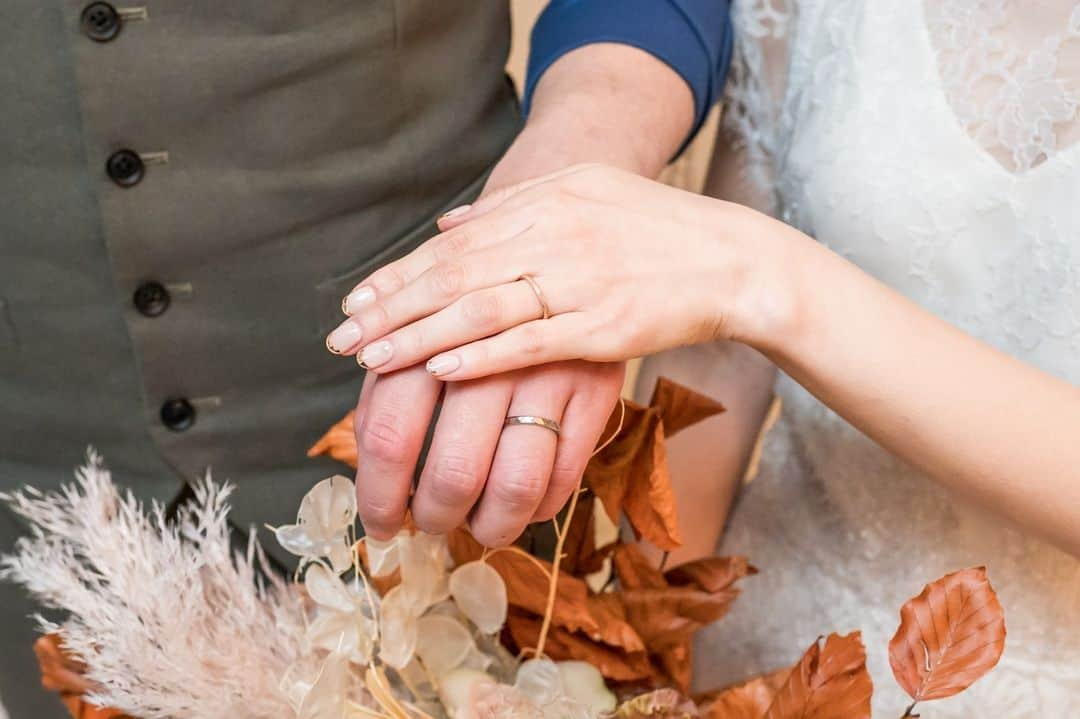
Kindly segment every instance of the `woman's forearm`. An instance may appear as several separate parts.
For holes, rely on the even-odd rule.
[[[988,346],[927,312],[851,264],[789,228],[783,228],[790,257],[782,280],[794,284],[789,322],[776,325],[772,334],[757,344],[779,366],[847,420],[888,449],[954,489],[973,498],[1074,553],[1080,555],[1080,389]]]

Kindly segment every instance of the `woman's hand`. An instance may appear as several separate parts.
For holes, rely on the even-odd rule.
[[[725,338],[747,341],[787,312],[786,290],[776,271],[785,264],[775,260],[790,229],[743,207],[698,196],[599,165],[582,165],[514,187],[447,214],[439,223],[443,232],[404,258],[377,271],[354,289],[342,304],[349,318],[328,337],[328,347],[339,354],[357,353],[362,364],[376,372],[389,372],[427,360],[429,372],[442,379],[462,380],[559,360],[616,361],[686,344]],[[777,279],[767,282],[762,267]],[[767,289],[767,302],[756,300]]]

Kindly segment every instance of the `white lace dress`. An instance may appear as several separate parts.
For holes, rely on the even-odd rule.
[[[1052,374],[1080,383],[1080,3],[973,0],[792,0],[789,4],[734,0],[739,49],[727,116],[750,154],[752,180],[772,193],[781,216],[930,310],[968,332]],[[924,718],[1080,717],[1080,561],[1007,527],[1006,522],[956,498],[876,446],[787,378],[780,379],[785,416],[769,438],[761,474],[743,491],[722,544],[722,553],[745,553],[763,571],[748,581],[732,613],[704,636],[697,660],[700,686],[718,686],[793,662],[818,634],[862,628],[875,688],[875,717],[899,717],[909,702],[891,676],[886,646],[898,624],[898,607],[933,578],[966,566],[985,565],[1005,607],[1008,636],[1003,660],[993,672],[957,697],[920,705]],[[1080,427],[1049,426],[1045,430],[1080,438]]]

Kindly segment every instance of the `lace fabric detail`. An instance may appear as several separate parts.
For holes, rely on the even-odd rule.
[[[1080,2],[983,0],[933,0],[887,3],[860,0],[737,0],[732,7],[737,49],[723,124],[746,158],[747,178],[773,199],[772,211],[939,316],[1023,361],[1080,385],[1080,75]],[[944,719],[984,715],[1047,719],[1073,717],[1080,700],[1080,562],[954,497],[878,447],[788,379],[779,382],[786,413],[768,442],[761,473],[738,501],[721,552],[748,554],[761,569],[732,613],[704,638],[701,687],[722,685],[796,661],[799,649],[821,632],[863,629],[875,686],[875,715],[899,716],[905,704],[884,655],[901,603],[942,573],[985,563],[1005,606],[1009,635],[1004,660],[994,672],[962,695],[927,706],[925,714]]]
[[[1022,173],[1052,157],[1060,148],[1057,137],[1065,130],[1074,138],[1080,138],[1080,3],[1057,3],[1057,10],[1037,9],[1054,17],[1047,25],[1062,29],[1027,41],[1028,48],[1014,43],[1009,30],[1018,27],[1018,15],[1033,12],[1029,4],[1010,0],[926,0],[924,24],[938,58],[940,82],[958,121],[972,139],[1013,172]],[[796,0],[751,0],[734,4],[732,21],[736,31],[735,55],[726,95],[724,124],[736,141],[749,151],[754,183],[766,183],[774,170],[768,160],[777,158],[784,134],[783,111],[789,86],[798,91],[798,67],[790,64],[798,39],[796,33],[807,25],[797,22],[797,16],[815,3]],[[835,25],[843,16],[831,11],[822,15],[826,33],[843,34],[845,27]],[[846,48],[834,44],[837,53]]]
[[[1080,106],[1080,66],[1062,67],[1059,58],[1070,43],[1078,46],[1069,50],[1080,53],[1080,3],[1063,14],[1060,23],[1062,30],[1036,40],[1031,48],[1016,48],[1010,42],[1009,29],[1016,26],[1018,13],[1033,11],[1029,4],[1004,0],[947,0],[928,4],[926,8],[927,27],[938,56],[941,78],[959,122],[978,143],[1005,163],[1011,162],[1011,171],[1024,172],[1053,156],[1058,149],[1057,135],[1064,125],[1075,122]]]

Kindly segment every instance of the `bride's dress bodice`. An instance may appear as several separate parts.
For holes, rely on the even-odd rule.
[[[990,344],[1061,378],[1080,383],[1080,2],[986,0],[792,0],[790,4],[734,1],[738,43],[735,83],[728,102],[729,124],[742,136],[753,181],[768,189],[781,216],[923,306]],[[898,624],[898,607],[931,580],[959,568],[984,564],[1005,608],[1008,637],[1002,663],[959,697],[923,705],[925,717],[1080,717],[1080,562],[949,493],[876,446],[785,377],[780,379],[784,418],[769,436],[760,475],[743,491],[721,550],[748,555],[763,572],[749,581],[732,614],[708,632],[701,647],[699,682],[714,686],[791,663],[819,633],[862,629],[875,686],[875,716],[899,718],[907,704],[888,667],[887,644]],[[1080,427],[1048,426],[1045,430],[1080,437]],[[1001,406],[1003,419],[1024,407]]]

